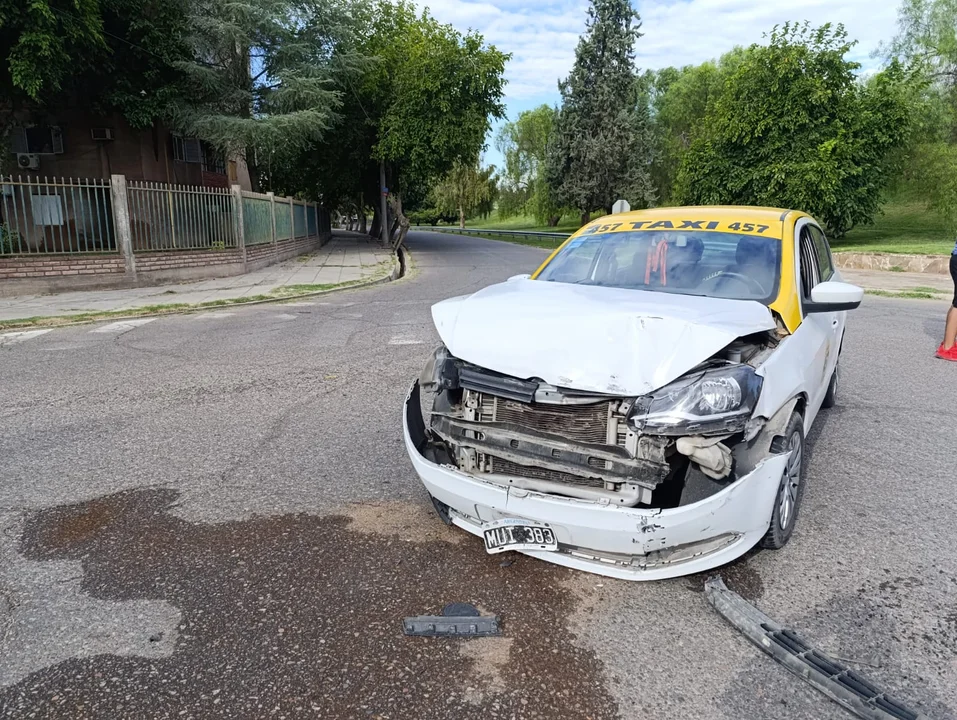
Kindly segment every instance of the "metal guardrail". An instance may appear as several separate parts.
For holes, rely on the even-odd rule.
[[[533,231],[488,229],[476,228],[461,228],[450,226],[415,226],[422,228],[430,229],[434,231],[456,234],[515,236],[518,237],[538,237],[563,240],[569,237],[571,233],[560,233]]]

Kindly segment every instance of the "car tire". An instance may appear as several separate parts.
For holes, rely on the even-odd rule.
[[[837,396],[839,387],[840,373],[840,362],[838,362],[833,371],[826,394],[823,400],[822,406],[825,408],[831,408],[835,406],[837,402]]]
[[[771,454],[791,453],[780,480],[767,532],[759,543],[761,547],[769,549],[781,549],[789,540],[796,524],[805,488],[804,470],[805,442],[803,416],[798,412],[794,412],[790,418],[783,435],[775,438],[771,445]]]

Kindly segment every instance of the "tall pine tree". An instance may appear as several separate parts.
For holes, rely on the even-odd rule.
[[[616,199],[625,198],[635,207],[646,207],[654,198],[650,176],[651,146],[647,105],[634,63],[634,43],[639,37],[640,19],[627,0],[591,0],[585,34],[579,39],[574,67],[567,79],[559,84],[562,100],[554,141],[549,152],[547,177],[561,204],[580,209],[585,223],[589,212],[598,209],[609,210]]]

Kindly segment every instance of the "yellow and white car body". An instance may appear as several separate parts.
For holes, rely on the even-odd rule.
[[[646,210],[610,216],[589,223],[554,252],[537,271],[433,306],[433,318],[442,343],[409,394],[404,415],[405,441],[411,460],[443,519],[483,538],[489,553],[515,550],[558,564],[624,579],[660,579],[708,570],[735,559],[760,542],[778,548],[791,538],[803,489],[804,438],[823,404],[833,402],[847,310],[859,305],[864,291],[841,282],[822,231],[812,218],[800,212],[766,208],[700,207]],[[420,387],[433,393],[432,411],[422,418]]]

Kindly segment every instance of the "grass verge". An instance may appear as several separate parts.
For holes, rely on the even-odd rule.
[[[874,290],[865,290],[866,294],[882,297],[904,299],[942,299],[943,291],[938,290],[931,288],[913,288],[915,289],[900,291]]]
[[[265,294],[221,299],[199,303],[180,303],[154,304],[121,310],[90,312],[56,316],[38,316],[4,321],[0,320],[0,331],[81,324],[112,319],[138,318],[148,316],[159,316],[185,313],[220,307],[267,302],[278,302],[330,291],[364,285],[384,279],[387,275],[380,270],[368,279],[335,284],[300,284],[283,286]],[[391,270],[391,263],[382,263],[383,268],[387,264]]]
[[[905,195],[888,199],[873,224],[855,228],[842,239],[832,241],[834,252],[877,252],[899,254],[923,254],[938,255],[951,253],[954,247],[954,235],[946,221],[936,214],[927,210],[919,197]],[[533,217],[523,216],[500,219],[494,212],[488,219],[477,218],[466,222],[467,228],[489,230],[524,230],[528,231],[570,233],[575,232],[579,227],[578,218],[565,218],[555,227],[537,225]],[[553,248],[560,244],[548,239],[519,238],[483,233],[483,236],[515,243],[545,248]],[[439,226],[436,230],[454,232],[455,227]]]
[[[510,235],[503,235],[497,234],[493,229],[486,232],[478,233],[469,233],[469,236],[478,236],[490,239],[500,240],[512,243],[517,244],[545,249],[555,249],[563,242],[565,238],[553,238],[525,237]],[[457,228],[447,227],[436,227],[436,231],[454,234]]]
[[[849,232],[846,237],[832,242],[834,251],[873,252],[913,254],[950,254],[954,247],[953,234],[946,222],[936,214],[927,210],[917,199],[893,199],[886,203],[872,225],[858,227]]]

